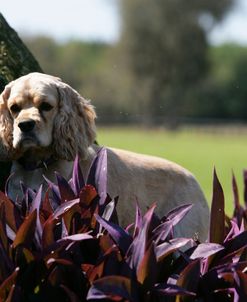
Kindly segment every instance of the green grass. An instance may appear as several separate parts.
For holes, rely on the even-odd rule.
[[[175,132],[158,129],[151,129],[124,127],[114,128],[98,127],[98,142],[102,145],[115,147],[130,150],[141,153],[154,155],[171,160],[183,166],[188,169],[195,175],[201,186],[210,205],[212,194],[212,182],[213,168],[215,167],[219,178],[222,184],[225,195],[227,213],[231,214],[232,208],[232,187],[231,182],[233,170],[239,186],[241,200],[243,200],[243,169],[247,167],[247,130],[240,128],[231,129],[227,128],[223,128],[215,130],[207,128],[202,129],[190,128],[180,130]]]

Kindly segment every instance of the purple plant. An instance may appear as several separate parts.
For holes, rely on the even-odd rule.
[[[134,302],[183,301],[245,301],[247,294],[247,246],[246,207],[241,206],[235,177],[233,175],[233,186],[235,209],[232,219],[226,216],[224,210],[224,193],[214,170],[212,206],[208,241],[200,243],[191,238],[174,238],[173,229],[191,209],[192,205],[183,205],[174,209],[160,219],[155,213],[155,203],[143,216],[137,203],[135,222],[125,229],[118,225],[115,207],[118,198],[111,199],[107,192],[107,153],[105,149],[101,149],[95,158],[86,179],[82,175],[79,164],[79,158],[75,159],[72,178],[67,182],[60,174],[56,175],[56,183],[47,180],[49,188],[43,197],[41,186],[36,193],[22,184],[24,197],[21,203],[13,203],[4,193],[0,192],[0,301],[130,301]],[[247,203],[247,175],[245,171],[245,206]]]
[[[87,297],[89,300],[134,301],[245,301],[247,293],[246,284],[247,278],[245,271],[247,264],[246,259],[247,231],[237,225],[234,217],[231,223],[231,228],[227,229],[225,224],[229,221],[224,212],[224,196],[223,191],[215,171],[214,171],[213,194],[209,234],[209,240],[205,243],[200,243],[188,238],[171,238],[173,226],[180,221],[191,206],[183,206],[170,213],[164,218],[160,220],[153,214],[154,206],[146,214],[142,219],[138,208],[132,236],[118,226],[115,226],[99,217],[96,218],[106,229],[119,250],[118,263],[115,274],[111,270],[111,275],[106,277],[103,272],[101,279],[97,277],[95,281],[89,275],[89,280],[93,282]],[[183,253],[180,248],[188,244],[192,245]]]

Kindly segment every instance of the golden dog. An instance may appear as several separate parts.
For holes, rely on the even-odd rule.
[[[80,165],[84,174],[86,174],[91,162],[99,147],[93,144],[96,135],[95,126],[95,112],[91,104],[83,98],[73,89],[58,78],[49,75],[38,73],[31,73],[8,84],[0,98],[0,124],[1,158],[13,161],[11,172],[14,173],[10,180],[8,189],[10,197],[14,200],[21,194],[20,180],[33,189],[37,190],[41,183],[45,183],[43,175],[52,180],[54,179],[54,171],[57,171],[67,179],[71,177],[74,157],[78,154],[80,158]],[[159,216],[163,216],[173,208],[186,203],[193,203],[194,205],[191,211],[181,223],[176,227],[177,236],[192,236],[197,234],[201,240],[205,240],[207,236],[209,214],[209,210],[201,189],[192,174],[175,163],[159,158],[137,154],[126,151],[108,148],[107,152],[108,162],[108,192],[112,197],[119,196],[119,200],[117,208],[120,224],[125,225],[134,221],[135,213],[135,200],[139,201],[143,211],[154,202],[158,203],[156,211]]]

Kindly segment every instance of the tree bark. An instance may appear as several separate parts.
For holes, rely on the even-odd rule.
[[[19,37],[15,30],[11,28],[1,13],[0,14],[0,92],[3,91],[5,85],[9,82],[19,77],[32,72],[42,72],[40,65]]]
[[[6,84],[15,79],[31,72],[43,72],[37,61],[19,37],[15,30],[11,28],[1,13],[0,14],[0,93],[3,91]],[[0,161],[0,190],[4,191],[6,181],[10,173],[11,166],[11,162],[3,159],[4,157],[4,148],[0,146],[0,159],[3,161]]]

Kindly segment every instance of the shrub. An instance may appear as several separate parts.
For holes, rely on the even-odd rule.
[[[245,207],[240,205],[237,184],[233,175],[233,186],[235,209],[231,219],[224,214],[224,194],[216,174],[214,173],[212,208],[208,242],[201,242],[192,238],[174,238],[173,229],[191,209],[192,205],[183,205],[174,209],[160,219],[155,213],[155,203],[143,216],[137,203],[135,221],[125,229],[118,225],[115,207],[118,198],[111,199],[106,190],[107,168],[107,154],[105,149],[101,149],[94,160],[85,181],[79,168],[79,158],[75,160],[72,178],[68,182],[60,175],[56,174],[56,184],[46,179],[49,188],[43,197],[41,185],[37,193],[22,185],[24,199],[13,203],[4,193],[0,192],[0,301],[126,301],[177,301],[244,301],[247,293],[247,277],[245,273],[247,265],[247,241],[246,218],[247,192],[245,196]],[[245,187],[247,187],[247,173],[245,173]]]

